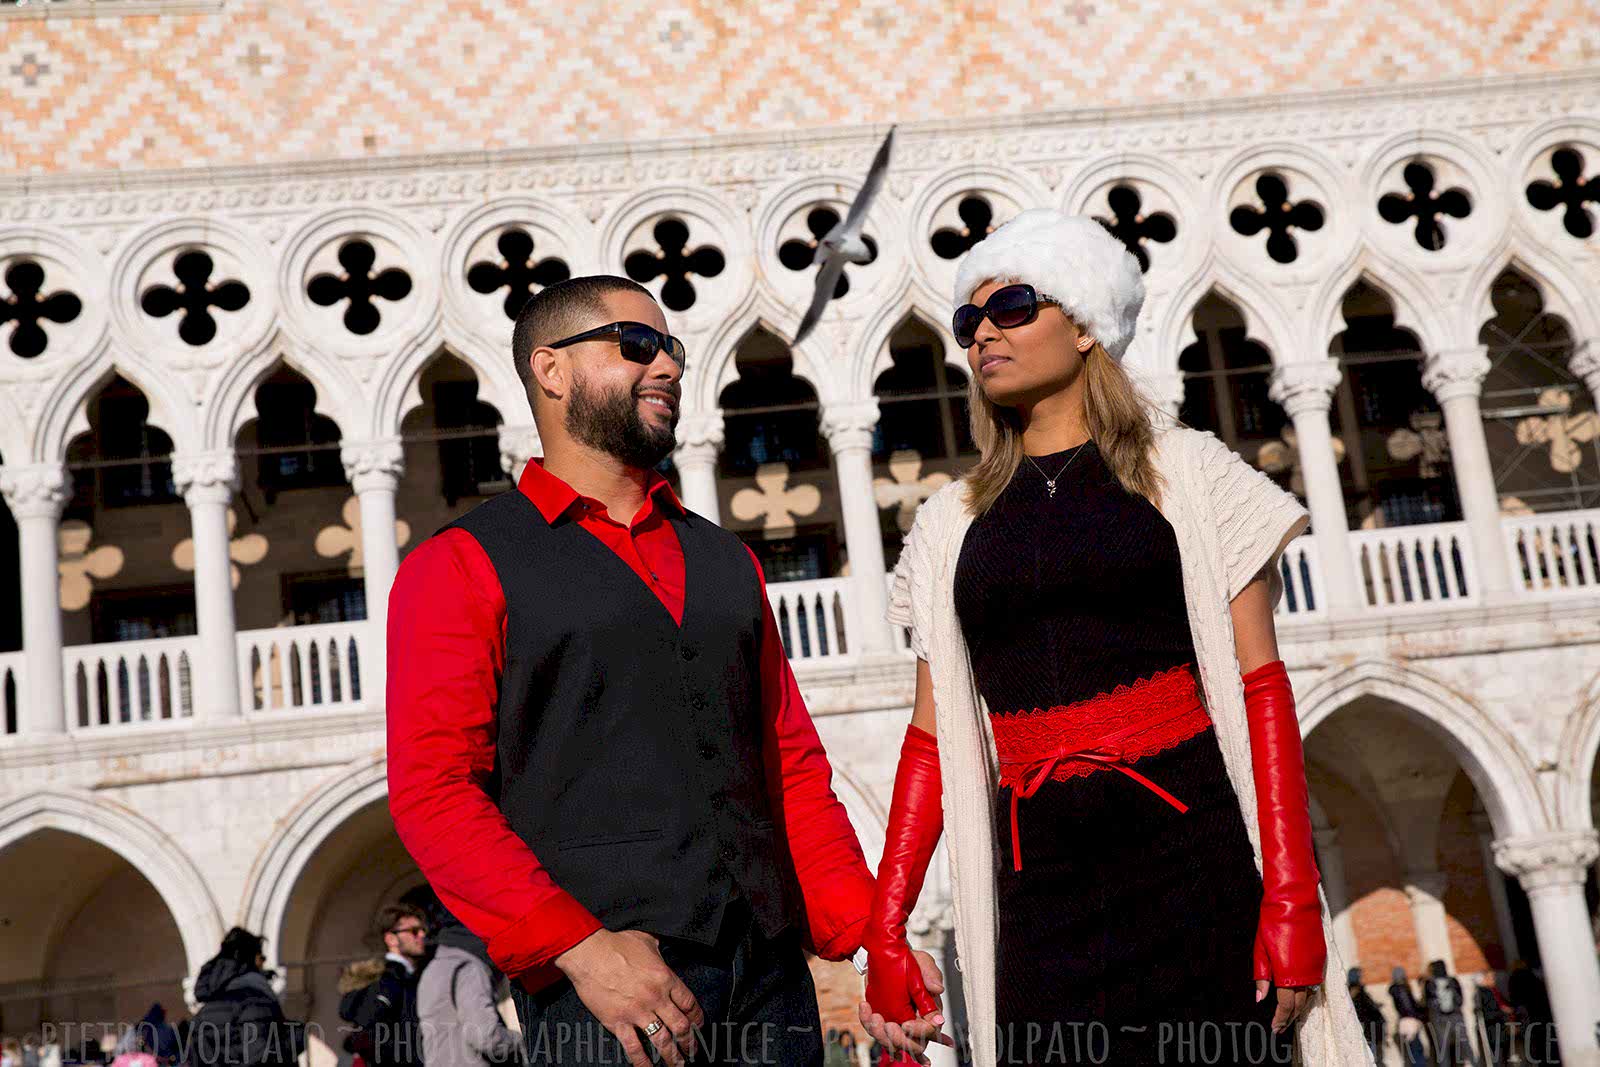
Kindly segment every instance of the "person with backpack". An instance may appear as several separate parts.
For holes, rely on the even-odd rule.
[[[1464,999],[1459,980],[1448,974],[1444,960],[1435,960],[1430,963],[1430,973],[1424,984],[1424,997],[1436,1067],[1453,1067],[1460,1064],[1471,1064],[1473,1060],[1464,1013]]]
[[[375,916],[373,939],[381,942],[386,950],[381,973],[370,985],[346,994],[341,1001],[339,1015],[371,1039],[361,1050],[371,1052],[367,1067],[422,1067],[423,1057],[417,1014],[417,987],[428,953],[428,922],[422,909],[408,902],[385,905]]]
[[[264,967],[263,938],[237,926],[226,933],[217,956],[203,965],[195,981],[194,996],[201,1005],[189,1028],[185,1061],[189,1067],[291,1067],[305,1049],[304,1025],[286,1019]]]
[[[434,952],[417,985],[417,1008],[422,1036],[422,1051],[427,1067],[480,1067],[509,1064],[517,1060],[522,1045],[506,1026],[500,1014],[495,993],[502,975],[491,963],[485,944],[445,908],[436,902],[432,915]]]

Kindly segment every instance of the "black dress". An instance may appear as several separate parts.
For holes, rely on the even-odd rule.
[[[1066,780],[1047,779],[1017,803],[1022,870],[1015,870],[1011,786],[998,791],[994,816],[999,924],[995,996],[1001,1064],[1088,1063],[1290,1063],[1291,1036],[1270,1034],[1274,997],[1256,1003],[1251,958],[1262,890],[1237,800],[1202,704],[1190,698],[1201,720],[1196,733],[1137,758],[1137,772],[1187,806],[1185,811],[1115,768],[1083,764]],[[1076,448],[1023,463],[994,506],[973,522],[963,543],[955,577],[955,601],[975,675],[1000,739],[1004,716],[1053,714],[1059,722],[1120,701],[1125,712],[1156,679],[1191,679],[1196,664],[1174,531],[1153,504],[1123,489],[1092,441]],[[1052,499],[1045,484],[1069,461]],[[1095,699],[1094,709],[1062,708]]]

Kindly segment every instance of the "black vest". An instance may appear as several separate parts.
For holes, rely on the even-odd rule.
[[[626,562],[567,515],[550,524],[522,492],[514,490],[486,502],[452,524],[475,537],[499,576],[507,607],[505,670],[500,682],[496,768],[491,790],[506,818],[558,884],[613,930],[636,929],[713,944],[729,901],[745,897],[763,933],[774,936],[792,919],[791,868],[773,821],[767,793],[761,724],[762,592],[753,562],[740,539],[698,515],[664,508],[684,552],[687,588],[681,626]]]

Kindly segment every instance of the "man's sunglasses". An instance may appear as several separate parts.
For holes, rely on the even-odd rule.
[[[548,348],[560,348],[601,337],[614,336],[618,341],[621,354],[628,361],[646,365],[652,363],[659,352],[665,350],[681,370],[686,364],[686,352],[681,340],[641,323],[626,321],[609,323],[551,343]]]
[[[409,926],[391,929],[389,932],[397,936],[407,934],[413,934],[426,937],[427,929],[425,926]]]
[[[1060,301],[1046,294],[1038,293],[1031,285],[1018,283],[1004,286],[994,291],[982,307],[971,303],[965,304],[954,311],[952,326],[956,341],[963,348],[970,348],[975,342],[975,335],[983,319],[987,318],[998,328],[1014,328],[1029,322],[1036,316],[1040,303],[1060,305]]]

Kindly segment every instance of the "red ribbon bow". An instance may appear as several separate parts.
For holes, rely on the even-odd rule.
[[[1103,737],[1074,745],[1064,745],[1049,754],[1023,764],[1018,778],[1023,782],[1020,786],[1013,785],[1010,817],[1015,872],[1022,869],[1018,815],[1018,805],[1020,798],[1033,796],[1051,775],[1059,763],[1065,760],[1078,759],[1094,762],[1120,772],[1147,788],[1181,813],[1187,812],[1188,807],[1154,782],[1122,762],[1126,753],[1115,743],[1130,735],[1149,728],[1150,724],[1140,722]]]

